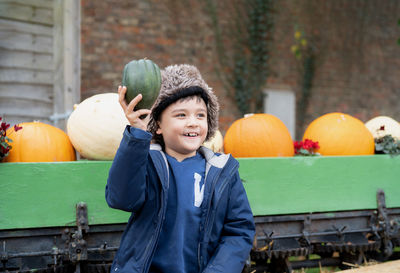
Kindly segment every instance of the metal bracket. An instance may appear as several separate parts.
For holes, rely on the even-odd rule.
[[[376,198],[377,198],[378,214],[378,221],[384,225],[387,221],[387,211],[386,207],[385,194],[383,190],[378,188]]]
[[[2,250],[0,252],[0,260],[3,264],[3,267],[5,267],[5,265],[8,260],[8,254],[6,250],[6,243],[7,242],[3,241],[2,246]]]
[[[383,231],[380,233],[382,240],[382,246],[383,254],[387,257],[391,256],[393,252],[393,243],[391,242],[392,234],[393,236],[393,231],[398,229],[397,225],[390,222],[388,217],[385,198],[385,194],[383,190],[378,188],[377,193],[377,202],[378,210],[377,221],[378,227]]]
[[[82,202],[76,204],[76,224],[79,230],[87,232],[89,230],[88,221],[88,214],[87,207],[86,203]]]
[[[332,227],[336,232],[337,237],[339,238],[341,242],[344,242],[344,232],[347,227],[348,226],[343,226],[340,228],[335,225],[332,226]]]
[[[302,238],[307,244],[309,246],[311,245],[310,240],[310,234],[312,229],[312,225],[311,214],[310,214],[306,216],[303,223],[303,229],[302,233],[303,237]]]
[[[83,261],[88,259],[87,243],[83,238],[83,234],[89,230],[88,221],[87,205],[83,202],[81,202],[76,205],[76,220],[77,230],[71,235],[72,239],[69,243],[69,259],[73,262]]]

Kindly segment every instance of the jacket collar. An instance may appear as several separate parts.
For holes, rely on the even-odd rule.
[[[199,153],[203,155],[206,160],[206,162],[212,166],[216,167],[221,169],[222,168],[226,165],[231,155],[227,154],[216,154],[210,149],[203,146],[202,145],[199,149]],[[163,153],[161,145],[157,144],[151,144],[150,146],[150,150],[154,150],[159,151]]]
[[[211,150],[210,149],[203,146],[201,146],[199,150],[199,151],[205,158],[208,163],[213,166],[222,169],[227,163],[230,157],[230,155],[228,154],[216,154]]]

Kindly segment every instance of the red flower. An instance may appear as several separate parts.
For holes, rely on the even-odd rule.
[[[315,142],[309,139],[305,139],[304,141],[294,141],[294,147],[296,156],[297,155],[317,155],[316,150],[320,148],[318,142]]]
[[[23,127],[22,126],[14,125],[14,131],[16,132],[22,129]]]
[[[0,125],[0,162],[4,157],[8,156],[9,152],[10,151],[12,147],[9,143],[13,141],[8,137],[7,136],[7,130],[10,126],[11,125],[3,121]],[[14,132],[18,131],[22,129],[22,127],[17,125],[14,125]],[[0,117],[0,121],[4,120],[2,119],[4,118]]]
[[[10,126],[10,124],[5,123],[7,122],[2,122],[1,125],[1,130],[6,131]]]
[[[1,153],[3,154],[7,154],[9,152],[10,148],[10,146],[6,147],[0,146],[1,148]]]
[[[303,147],[303,142],[301,141],[294,141],[294,146],[295,150],[301,149],[302,145]]]

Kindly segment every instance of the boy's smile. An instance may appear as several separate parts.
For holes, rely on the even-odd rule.
[[[158,123],[159,127],[156,133],[162,135],[165,145],[165,149],[166,153],[180,161],[184,159],[195,155],[197,150],[205,140],[208,131],[207,114],[207,107],[202,98],[195,96],[181,99],[171,104],[162,112],[160,120]]]

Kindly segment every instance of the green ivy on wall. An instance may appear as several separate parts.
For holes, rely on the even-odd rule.
[[[263,107],[263,97],[262,90],[266,82],[268,74],[268,60],[269,54],[268,45],[272,35],[271,34],[273,25],[272,8],[273,0],[252,0],[232,1],[233,12],[226,11],[222,14],[229,22],[228,27],[221,29],[219,20],[220,16],[216,6],[217,1],[211,0],[204,0],[214,29],[216,50],[218,57],[218,64],[216,69],[216,73],[223,82],[224,86],[228,93],[234,97],[238,109],[242,115],[252,112],[261,112]]]
[[[306,113],[312,93],[312,87],[315,71],[315,60],[316,48],[311,37],[306,37],[306,34],[302,31],[297,29],[294,33],[294,43],[291,47],[291,50],[299,64],[299,72],[301,76],[299,99],[298,98],[296,113],[297,111],[297,124],[298,122],[296,133],[297,136],[301,136],[302,132],[302,128],[304,124],[306,117]]]

